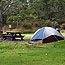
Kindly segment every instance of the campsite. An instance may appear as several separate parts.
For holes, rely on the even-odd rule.
[[[65,65],[65,40],[63,40],[47,43],[49,44],[45,43],[39,44],[41,43],[37,44],[39,43],[30,44],[26,41],[28,40],[24,41],[25,40],[21,41],[17,41],[3,40],[5,41],[0,41],[0,65],[41,65],[39,64],[44,65]],[[32,34],[21,34],[26,36],[24,39],[30,39],[30,36],[34,35]]]
[[[0,0],[0,65],[65,65],[65,0]]]

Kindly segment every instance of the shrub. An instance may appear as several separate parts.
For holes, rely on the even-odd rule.
[[[31,23],[24,23],[23,26],[25,29],[32,29],[33,27]]]
[[[65,29],[65,23],[62,24],[62,29]]]

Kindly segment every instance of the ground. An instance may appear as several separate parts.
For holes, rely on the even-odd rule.
[[[47,44],[29,44],[26,42],[7,42],[9,41],[5,42],[7,41],[0,42],[0,65],[65,65],[65,40],[61,41],[60,41]]]

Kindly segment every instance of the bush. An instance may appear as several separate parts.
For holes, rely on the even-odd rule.
[[[31,23],[27,23],[27,22],[23,24],[23,27],[26,29],[32,29],[33,27]]]
[[[61,30],[61,33],[65,33],[65,30]]]
[[[46,26],[52,27],[55,28],[60,28],[59,24],[56,22],[58,21],[46,20],[44,24]]]
[[[62,29],[65,29],[65,23],[62,24]]]

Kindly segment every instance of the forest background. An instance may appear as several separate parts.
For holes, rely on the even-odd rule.
[[[37,29],[42,27],[49,26],[54,28],[58,28],[62,29],[60,30],[65,29],[65,0],[0,0],[0,20],[1,24],[0,25],[3,29],[4,31],[8,30],[8,25],[11,25],[12,26],[12,30],[17,31],[15,30],[20,31],[24,33],[25,32],[33,32],[37,30]]]

